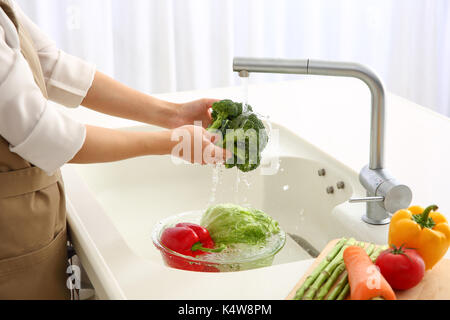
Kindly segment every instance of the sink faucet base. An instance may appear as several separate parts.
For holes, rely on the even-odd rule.
[[[367,204],[366,202],[367,207],[366,209],[366,213],[362,215],[362,220],[367,223],[373,225],[385,225],[390,223],[390,216],[378,203],[372,202],[368,202]],[[367,193],[368,195],[369,197],[369,193]]]
[[[361,216],[362,220],[368,224],[375,225],[386,225],[390,223],[390,218],[388,218],[381,220],[375,220],[370,218],[365,214]]]

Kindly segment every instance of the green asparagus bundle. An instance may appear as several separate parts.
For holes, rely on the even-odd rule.
[[[333,260],[340,251],[344,245],[348,240],[345,238],[341,238],[335,246],[320,264],[314,270],[305,280],[302,285],[297,291],[293,299],[296,300],[301,300],[303,296],[306,291],[310,286],[317,278],[325,267]]]
[[[350,238],[343,246],[340,250],[338,254],[335,256],[331,262],[327,264],[316,279],[305,293],[302,300],[310,300],[314,299],[315,295],[322,285],[330,276],[333,272],[343,260],[343,253],[346,248],[353,245],[357,244],[356,239]]]
[[[341,300],[345,299],[349,292],[350,288],[348,282],[348,276],[343,259],[343,251],[349,246],[358,245],[364,248],[365,244],[364,242],[356,242],[356,240],[352,238],[348,239],[342,238],[329,253],[306,279],[302,285],[297,291],[293,300],[321,300],[325,298],[328,300]],[[383,250],[387,249],[387,246],[383,246],[377,247],[373,244],[369,244],[365,250],[372,260],[375,261],[378,256]],[[336,282],[339,277],[341,277],[339,281],[330,293],[330,290]]]

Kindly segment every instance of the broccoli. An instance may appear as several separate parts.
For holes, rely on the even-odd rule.
[[[222,133],[223,140],[222,147],[225,148],[229,147],[231,152],[233,153],[233,157],[226,162],[226,168],[232,168],[236,166],[240,171],[247,172],[254,170],[259,166],[261,158],[261,154],[268,142],[268,135],[264,125],[250,106],[244,111],[241,103],[236,103],[230,100],[223,100],[212,105],[213,110],[212,115],[213,121],[208,130],[213,131],[217,130]]]
[[[208,130],[211,131],[220,130],[218,131],[224,132],[223,130],[227,128],[227,123],[231,120],[242,114],[242,104],[235,103],[230,100],[222,100],[213,104],[212,109],[213,109],[212,114],[213,123],[209,126]]]

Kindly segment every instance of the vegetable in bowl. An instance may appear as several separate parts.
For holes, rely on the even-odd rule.
[[[247,208],[233,204],[221,204],[210,207],[204,214],[201,220],[200,224],[208,229],[212,239],[219,245],[223,244],[226,245],[241,243],[252,245],[264,245],[268,238],[280,232],[280,228],[278,222],[265,213],[259,210],[251,208]]]
[[[195,210],[172,216],[160,221],[155,227],[152,236],[154,245],[161,253],[164,263],[172,268],[200,272],[228,272],[253,269],[272,265],[275,255],[284,247],[286,240],[286,234],[278,225],[278,223],[261,211],[254,209],[249,209],[234,205],[217,205],[209,208],[206,212],[202,210]],[[226,228],[232,224],[239,224],[238,228],[230,228],[230,234],[226,236]],[[198,225],[202,221],[212,227],[212,233],[204,226]],[[236,232],[243,232],[240,237]],[[240,207],[240,212],[235,211]],[[217,243],[214,239],[220,240]]]

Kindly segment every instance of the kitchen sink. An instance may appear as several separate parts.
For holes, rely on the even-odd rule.
[[[375,226],[364,223],[361,218],[365,211],[365,204],[351,204],[347,201],[354,196],[365,196],[365,190],[359,183],[357,173],[278,124],[272,123],[273,137],[279,137],[279,144],[271,143],[265,152],[262,166],[253,172],[245,174],[235,169],[225,169],[220,167],[193,165],[178,161],[174,163],[170,156],[144,157],[113,163],[89,165],[68,165],[63,168],[68,198],[69,223],[73,226],[73,240],[100,298],[144,298],[195,299],[284,298],[302,275],[288,270],[302,270],[298,266],[311,263],[311,259],[331,240],[345,236],[382,244],[386,242],[387,226]],[[276,256],[272,266],[263,268],[226,274],[205,274],[172,269],[165,266],[158,250],[153,246],[151,235],[156,224],[161,220],[170,216],[193,210],[205,210],[210,204],[233,203],[250,206],[264,211],[279,221],[281,227],[288,235],[286,245]],[[188,281],[193,287],[189,290],[179,288],[177,281]],[[154,127],[145,126],[123,129],[128,130],[158,130]],[[192,294],[196,287],[209,288],[212,283],[215,289],[206,289]]]

